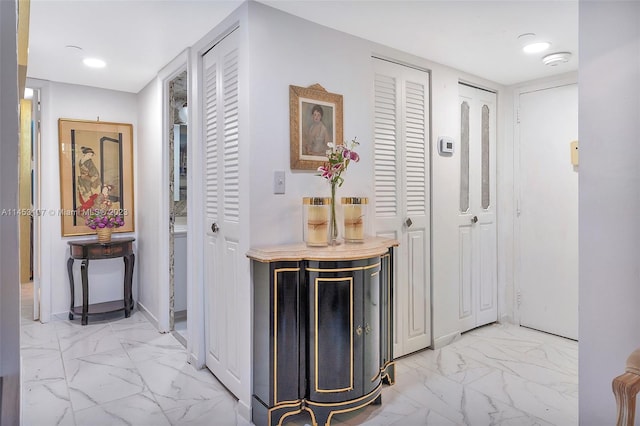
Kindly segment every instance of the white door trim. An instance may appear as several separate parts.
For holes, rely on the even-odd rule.
[[[173,123],[169,103],[169,82],[186,69],[189,77],[188,59],[189,55],[189,48],[181,53],[159,72],[158,77],[161,82],[162,92],[162,154],[161,187],[164,189],[169,180],[169,167],[174,165],[169,165],[169,133]],[[170,275],[167,267],[159,273],[160,279],[158,285],[159,296],[158,323],[159,332],[170,332]],[[160,246],[159,250],[160,254],[159,265],[170,265],[169,224],[170,217],[169,210],[169,190],[161,190],[160,227]],[[192,340],[188,337],[187,341]]]

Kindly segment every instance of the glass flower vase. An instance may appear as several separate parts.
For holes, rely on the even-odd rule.
[[[328,241],[329,245],[339,245],[338,237],[339,237],[338,223],[336,215],[336,184],[331,184],[331,192],[330,211],[329,230],[329,234]]]

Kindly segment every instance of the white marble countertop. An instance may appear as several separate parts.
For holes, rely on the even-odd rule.
[[[262,262],[286,261],[311,260],[329,261],[338,260],[351,260],[362,259],[380,255],[386,253],[390,247],[394,247],[399,245],[398,241],[394,239],[379,237],[368,237],[361,243],[342,243],[336,246],[318,247],[308,247],[304,242],[291,244],[272,246],[251,248],[246,255],[251,259]]]

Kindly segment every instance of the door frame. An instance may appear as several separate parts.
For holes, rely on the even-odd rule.
[[[170,118],[171,112],[170,108],[169,83],[178,75],[186,70],[189,79],[189,47],[183,51],[159,72],[158,78],[161,82],[162,100],[162,147],[161,151],[162,161],[161,179],[162,187],[169,182],[169,167],[173,167],[173,164],[169,164],[169,142],[170,138],[169,129],[173,127],[173,122]],[[160,279],[158,284],[159,294],[158,329],[162,333],[171,331],[171,311],[173,302],[170,273],[168,268],[160,272]],[[163,208],[159,210],[160,220],[160,265],[169,265],[171,260],[170,245],[170,230],[169,226],[170,216],[170,195],[168,190],[163,190],[160,195]],[[192,339],[187,329],[187,349],[189,352],[189,343]],[[187,290],[189,296],[189,277],[187,277]],[[189,97],[190,86],[187,84],[187,91]]]
[[[51,277],[52,265],[52,257],[47,255],[42,257],[42,253],[49,253],[52,239],[50,233],[43,233],[38,231],[47,228],[46,223],[60,218],[41,214],[34,215],[33,228],[33,253],[34,319],[47,324],[51,319],[51,313],[52,287],[50,279],[44,281],[42,277]],[[45,134],[57,134],[57,129],[48,127],[50,106],[49,87],[49,81],[27,78],[26,86],[39,92],[39,111],[36,116],[40,123],[38,131],[33,143],[34,160],[33,169],[34,173],[33,204],[34,211],[43,211],[43,205],[41,199],[41,186],[42,174],[40,158],[42,150],[42,139]],[[35,306],[39,304],[39,311],[38,318],[36,318]]]
[[[513,151],[513,197],[514,201],[513,218],[513,281],[513,320],[515,324],[520,324],[521,317],[519,301],[522,288],[521,285],[521,252],[520,248],[521,240],[521,235],[518,217],[519,217],[522,200],[520,176],[520,156],[521,152],[520,145],[520,133],[519,118],[520,96],[525,93],[542,90],[546,90],[578,83],[578,74],[575,72],[556,78],[551,78],[545,81],[520,85],[513,89],[513,132],[514,136]]]

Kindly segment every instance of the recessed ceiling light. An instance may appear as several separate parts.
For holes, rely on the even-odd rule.
[[[523,51],[526,53],[538,53],[548,49],[551,45],[551,43],[550,42],[542,41],[543,42],[539,41],[538,42],[534,42],[527,44],[523,47]]]
[[[542,58],[543,64],[551,66],[556,66],[562,63],[568,62],[571,56],[571,52],[559,52],[550,54]]]
[[[94,68],[103,68],[106,66],[106,62],[100,59],[96,58],[85,58],[84,57],[83,62],[86,66]]]

